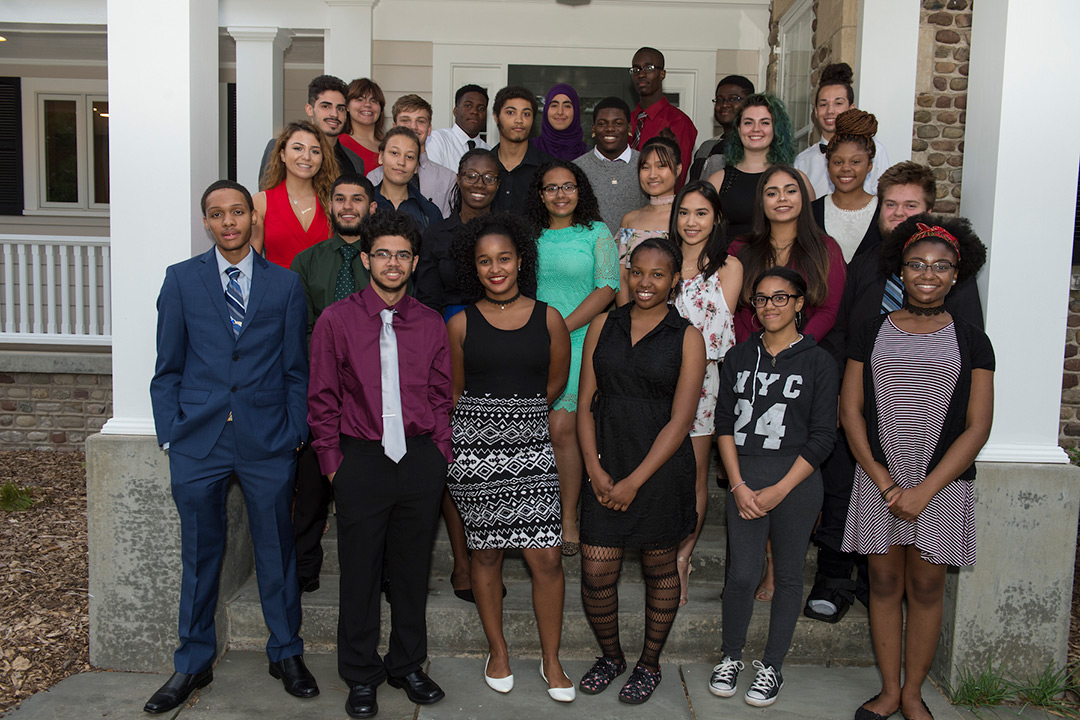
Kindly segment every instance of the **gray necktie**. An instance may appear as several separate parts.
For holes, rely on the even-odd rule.
[[[397,344],[396,335],[392,325],[394,310],[388,308],[380,311],[382,323],[379,342],[381,373],[383,430],[382,443],[386,456],[396,463],[406,454],[406,445],[401,408]]]

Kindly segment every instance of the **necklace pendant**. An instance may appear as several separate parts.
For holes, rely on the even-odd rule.
[[[776,358],[777,357],[773,356],[771,362],[772,367],[775,367],[776,365]]]

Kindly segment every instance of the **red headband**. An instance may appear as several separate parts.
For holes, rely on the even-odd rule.
[[[941,241],[947,244],[953,249],[957,256],[957,260],[960,261],[960,252],[957,238],[940,226],[929,226],[923,223],[917,223],[918,232],[906,241],[901,252],[905,252],[913,244],[921,240],[928,238],[933,238]]]

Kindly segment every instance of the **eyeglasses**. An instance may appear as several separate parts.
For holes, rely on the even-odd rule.
[[[739,95],[732,95],[727,97],[719,96],[715,97],[712,101],[716,104],[738,105],[743,99],[743,97]]]
[[[411,251],[402,250],[402,251],[393,252],[383,249],[379,249],[371,253],[370,256],[384,262],[392,258],[395,258],[401,262],[406,263],[411,261],[414,255]]]
[[[643,66],[633,66],[629,68],[629,72],[633,77],[643,73],[650,74],[659,69],[658,67],[652,64],[647,64]]]
[[[901,264],[916,273],[920,273],[928,269],[937,274],[944,274],[957,267],[955,264],[945,261],[940,261],[929,264],[919,261],[909,261]]]
[[[775,307],[785,307],[791,299],[801,297],[803,295],[784,293],[781,292],[768,296],[760,294],[753,296],[749,299],[754,308],[763,308],[768,304],[770,299]]]
[[[561,185],[550,184],[541,188],[541,192],[546,196],[553,197],[561,190],[565,195],[572,195],[577,193],[578,189],[578,185],[574,183],[568,182]]]
[[[495,185],[499,180],[498,175],[488,173],[482,174],[475,171],[464,171],[458,174],[458,178],[470,184],[475,184],[478,180],[482,180],[483,184],[488,186]]]

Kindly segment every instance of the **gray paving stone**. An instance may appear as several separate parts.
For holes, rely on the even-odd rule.
[[[108,718],[112,720],[145,719],[149,716],[142,712],[142,708],[148,698],[168,679],[169,675],[119,672],[87,672],[67,678],[46,691],[38,693],[22,702],[19,709],[5,716],[20,720],[71,720],[75,718]],[[175,713],[159,716],[165,718],[175,717]]]

